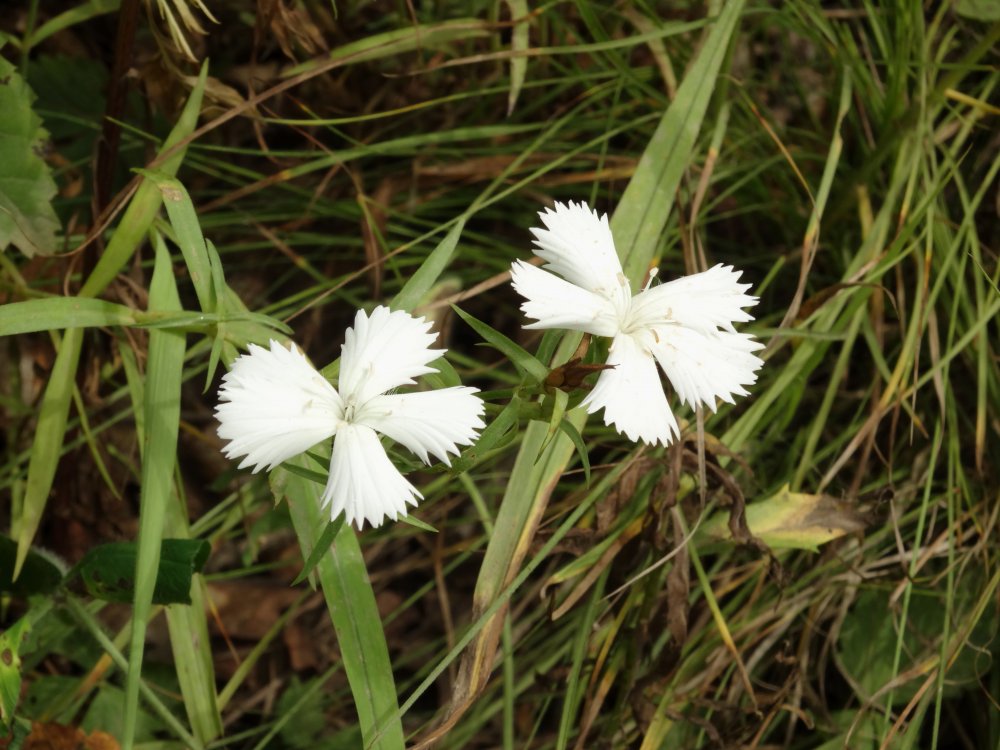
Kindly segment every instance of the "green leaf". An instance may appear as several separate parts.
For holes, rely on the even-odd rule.
[[[44,555],[34,550],[30,551],[16,580],[12,579],[17,552],[17,545],[15,541],[5,536],[0,536],[0,592],[8,593],[19,597],[48,594],[57,589],[64,577],[63,570]]]
[[[428,256],[395,297],[390,306],[394,309],[409,311],[413,310],[434,285],[449,263],[453,255],[465,224],[465,219],[461,218],[454,225],[448,233]]]
[[[342,514],[334,520],[327,524],[306,561],[301,572],[293,581],[291,585],[296,586],[308,577],[327,551],[332,547],[333,542],[344,523],[346,516]],[[290,465],[289,468],[298,468]]]
[[[529,353],[509,338],[452,304],[452,309],[479,334],[483,340],[509,358],[518,371],[538,382],[543,382],[548,375],[548,368]]]
[[[517,425],[519,412],[522,404],[520,397],[514,395],[503,409],[487,426],[482,432],[474,445],[463,452],[461,456],[452,462],[452,471],[457,474],[469,469],[481,459],[492,449],[497,446],[508,432]]]
[[[192,202],[183,184],[171,176],[155,170],[137,170],[137,172],[153,182],[161,192],[165,207],[197,295],[201,310],[205,312],[216,312],[219,305],[219,300],[215,293],[219,285],[213,282],[212,264],[203,234]]]
[[[578,429],[570,422],[564,418],[559,422],[559,429],[565,433],[572,441],[580,458],[585,477],[585,484],[589,486],[591,479],[591,468],[589,460],[589,454],[585,443]]]
[[[954,9],[957,14],[969,18],[980,21],[989,22],[1000,20],[1000,2],[997,0],[957,0]]]
[[[21,666],[20,649],[23,641],[30,630],[30,625],[28,617],[24,616],[11,627],[0,634],[0,718],[5,726],[9,727],[20,696],[21,680]]]
[[[134,562],[134,589],[132,627],[127,678],[123,746],[127,750],[132,747],[138,711],[139,689],[146,628],[152,603],[157,600],[156,589],[167,508],[174,495],[173,481],[179,428],[182,375],[186,343],[184,333],[154,329],[149,332],[148,359],[143,408],[145,427],[140,489],[139,529]],[[181,307],[170,255],[158,233],[152,232],[152,238],[156,254],[149,294],[150,311],[179,311]],[[190,602],[190,575],[181,600]]]
[[[27,256],[52,254],[56,248],[56,234],[60,227],[60,223],[50,203],[58,190],[43,157],[49,135],[42,127],[41,120],[32,110],[34,94],[12,64],[0,57],[0,133],[0,252],[13,244]]]
[[[671,211],[676,191],[684,172],[689,166],[699,132],[732,37],[744,5],[742,0],[725,3],[711,31],[644,151],[611,219],[611,227],[626,275],[635,287],[644,276]]]
[[[350,526],[342,525],[331,547],[324,549],[316,568],[329,613],[338,637],[343,663],[355,702],[365,747],[371,750],[403,750],[405,744],[392,668],[381,619],[356,533]],[[270,474],[271,488],[277,500],[287,496],[290,513],[303,552],[309,560],[313,553],[315,530],[325,519],[325,512],[319,505],[319,485],[283,470],[304,459],[299,456]]]
[[[527,0],[506,0],[514,23],[511,39],[511,51],[516,54],[510,58],[510,88],[508,96],[508,116],[513,112],[525,79],[527,68],[527,57],[516,53],[527,51],[529,44],[528,9]]]
[[[102,300],[70,297],[52,297],[0,305],[0,336],[4,336],[74,327],[87,327],[121,325],[136,325],[136,311],[124,306]]]
[[[101,545],[89,551],[76,568],[91,596],[105,601],[125,603],[132,602],[135,594],[135,574],[138,546],[135,542],[116,542]],[[190,592],[193,575],[202,570],[210,552],[210,545],[206,540],[188,539],[162,539],[152,599],[153,604],[191,604]]]

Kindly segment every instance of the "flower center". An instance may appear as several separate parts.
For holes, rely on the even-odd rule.
[[[341,420],[349,424],[354,422],[357,409],[356,397],[352,395],[344,404],[344,412]]]

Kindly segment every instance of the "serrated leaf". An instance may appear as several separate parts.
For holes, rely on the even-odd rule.
[[[132,542],[121,542],[101,545],[89,551],[79,565],[78,570],[88,591],[93,597],[107,601],[131,603],[134,595],[137,544]],[[156,604],[190,604],[190,592],[192,576],[201,571],[208,558],[210,547],[207,541],[192,539],[163,539],[152,602]]]
[[[48,135],[31,106],[36,96],[11,63],[0,57],[0,182],[0,252],[13,244],[27,256],[48,255],[54,253],[60,222],[50,204],[58,189],[42,156]]]
[[[30,624],[27,616],[20,619],[10,628],[0,634],[0,716],[5,726],[9,726],[19,699],[21,684],[21,668],[20,647],[30,628]]]

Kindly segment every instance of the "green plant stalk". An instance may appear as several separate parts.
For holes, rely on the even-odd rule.
[[[149,348],[143,406],[145,429],[141,479],[139,528],[137,544],[132,630],[126,686],[122,744],[123,750],[131,750],[134,742],[145,635],[157,574],[167,508],[172,499],[179,422],[182,375],[186,341],[183,333],[154,329],[149,333]],[[181,310],[170,254],[158,236],[154,236],[156,259],[150,288],[149,305],[153,310]]]
[[[15,525],[18,547],[14,576],[18,576],[30,548],[48,500],[64,441],[72,392],[83,341],[83,329],[71,328],[66,331],[39,408],[38,422],[32,446],[21,516]],[[79,296],[94,298],[103,291],[142,242],[160,207],[161,198],[159,189],[147,180],[141,183],[100,259],[80,291]],[[197,123],[207,74],[207,66],[203,66],[198,82],[161,151],[170,149],[193,131]],[[160,165],[160,171],[170,174],[176,173],[185,155],[182,149]]]

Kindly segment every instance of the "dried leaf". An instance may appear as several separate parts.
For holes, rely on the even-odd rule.
[[[773,548],[818,550],[819,546],[847,534],[862,531],[865,525],[862,515],[854,505],[823,494],[792,493],[786,484],[781,490],[768,499],[747,505],[745,509],[746,523],[752,534]],[[728,513],[716,513],[701,526],[700,534],[713,539],[722,540],[732,538]]]

